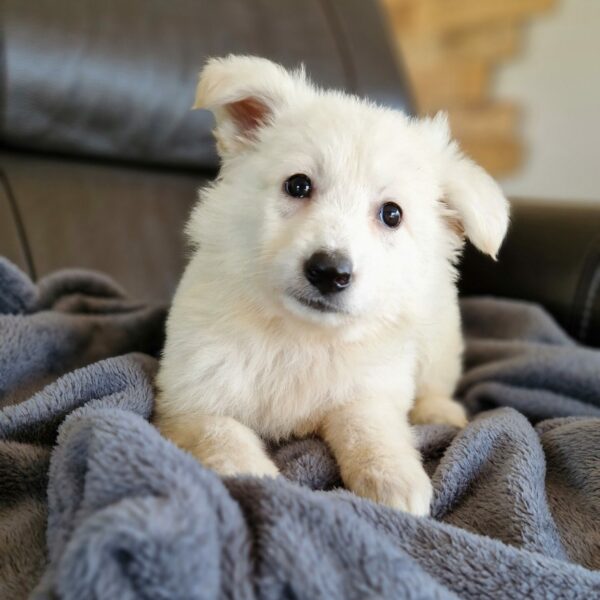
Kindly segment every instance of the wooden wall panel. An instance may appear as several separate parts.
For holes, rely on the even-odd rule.
[[[519,107],[509,100],[499,100],[492,97],[492,78],[498,65],[517,56],[520,49],[524,23],[552,6],[555,0],[380,0],[388,17],[397,48],[412,84],[416,108],[421,115],[433,114],[441,109],[448,112],[453,133],[465,151],[496,176],[511,173],[521,165],[524,151],[519,125],[521,121]]]

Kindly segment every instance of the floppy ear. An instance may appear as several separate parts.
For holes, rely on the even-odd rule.
[[[442,151],[441,160],[443,200],[458,218],[466,236],[481,251],[495,259],[506,234],[509,222],[509,204],[498,184],[478,165],[462,154],[456,142],[452,142],[446,114],[439,113],[432,119],[427,119],[425,125],[433,136],[436,144]]]
[[[303,70],[291,74],[281,66],[266,59],[256,57],[230,55],[225,58],[209,59],[200,75],[193,108],[203,108],[212,111],[216,120],[215,136],[219,153],[223,158],[244,148],[254,140],[259,129],[270,121],[276,112],[288,104],[290,100],[307,88]]]

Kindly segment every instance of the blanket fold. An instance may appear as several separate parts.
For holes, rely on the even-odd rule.
[[[461,302],[466,339],[465,372],[457,391],[473,418],[463,431],[443,426],[419,426],[416,436],[435,490],[431,518],[420,519],[361,499],[342,489],[338,468],[326,445],[316,438],[289,441],[269,449],[283,474],[276,479],[220,478],[162,437],[148,420],[152,410],[156,357],[162,344],[165,309],[133,302],[114,282],[99,274],[74,270],[56,273],[35,284],[5,259],[0,259],[0,598],[76,599],[343,598],[571,598],[592,599],[600,593],[600,352],[575,344],[542,309],[522,302],[476,297]]]

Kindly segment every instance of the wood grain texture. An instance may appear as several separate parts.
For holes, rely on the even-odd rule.
[[[488,100],[490,72],[487,62],[474,60],[464,61],[444,60],[434,64],[424,65],[417,68],[409,68],[409,74],[413,80],[414,93],[420,113],[428,114],[450,107],[468,105],[478,105]]]
[[[483,59],[493,62],[505,60],[516,55],[521,50],[522,27],[517,23],[504,23],[451,33],[444,37],[445,47],[448,53],[453,57],[467,59],[474,58]]]
[[[508,101],[491,101],[480,106],[468,107],[455,107],[447,110],[452,133],[459,138],[468,137],[472,139],[494,137],[508,137],[517,135],[521,117],[521,110],[516,103]]]
[[[394,27],[401,31],[412,34],[422,34],[432,35],[454,31],[460,31],[488,25],[500,22],[513,22],[524,19],[552,7],[556,0],[382,0],[389,11]]]

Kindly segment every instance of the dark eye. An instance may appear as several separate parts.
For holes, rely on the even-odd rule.
[[[391,202],[387,202],[382,205],[380,209],[379,216],[380,220],[387,226],[391,228],[395,228],[399,226],[400,222],[401,222],[403,213],[401,208],[395,203]]]
[[[285,193],[294,198],[310,198],[312,191],[312,183],[309,177],[304,174],[294,174],[285,181],[283,186]]]

